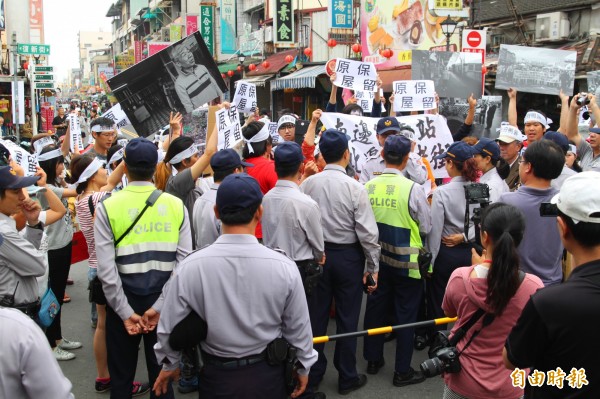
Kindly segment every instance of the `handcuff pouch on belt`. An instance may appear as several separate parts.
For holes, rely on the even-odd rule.
[[[419,267],[420,274],[422,279],[426,278],[432,259],[432,253],[424,249],[420,249],[420,251],[417,260]]]
[[[303,283],[307,297],[310,296],[316,287],[321,277],[323,270],[320,265],[313,261],[301,262],[303,263],[298,264],[299,269],[301,269],[304,273],[304,279]]]
[[[266,360],[269,365],[274,366],[284,366],[284,379],[287,393],[290,394],[296,388],[296,383],[294,375],[298,367],[297,353],[297,349],[289,344],[285,338],[280,337],[268,344],[266,350]]]

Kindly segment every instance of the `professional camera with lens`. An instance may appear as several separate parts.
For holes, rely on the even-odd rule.
[[[461,366],[459,360],[459,353],[456,347],[451,346],[449,347],[444,347],[439,349],[435,352],[435,356],[421,363],[420,368],[424,375],[429,378],[439,375],[444,372],[449,373],[457,373],[461,371]]]
[[[489,186],[484,183],[473,183],[464,186],[465,193],[465,197],[468,203],[477,203],[488,202],[490,196],[489,191]]]
[[[590,99],[588,98],[588,94],[584,92],[580,93],[576,101],[579,106],[584,106],[590,104]]]

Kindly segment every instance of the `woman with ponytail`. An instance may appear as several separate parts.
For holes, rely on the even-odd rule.
[[[503,367],[502,350],[507,337],[520,315],[529,298],[534,292],[543,287],[542,281],[536,276],[519,272],[519,256],[517,248],[521,242],[525,227],[525,220],[523,214],[516,207],[502,203],[495,203],[483,210],[481,222],[481,241],[484,248],[483,256],[479,256],[473,248],[473,266],[459,268],[453,272],[449,280],[442,306],[447,317],[459,317],[452,330],[452,333],[469,321],[475,312],[480,308],[488,314],[494,315],[493,322],[482,329],[483,317],[478,320],[458,343],[457,348],[461,354],[459,358],[462,369],[459,373],[446,373],[444,377],[446,384],[443,399],[480,398],[516,399],[523,396],[523,389],[512,386],[511,371]],[[481,331],[472,341],[468,348],[463,349],[475,331]]]
[[[477,169],[483,173],[478,182],[488,184],[490,194],[489,201],[493,203],[498,201],[501,194],[510,191],[510,190],[504,179],[510,174],[510,167],[505,160],[501,158],[499,145],[495,141],[488,138],[482,138],[472,147],[475,154],[474,158],[477,165]]]

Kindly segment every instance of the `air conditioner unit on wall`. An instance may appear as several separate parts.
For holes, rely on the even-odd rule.
[[[264,41],[267,42],[273,42],[273,26],[268,26],[265,28],[265,32]]]
[[[570,24],[567,13],[563,12],[553,12],[555,13],[541,14],[537,15],[536,19],[535,38],[537,43],[538,42],[557,41],[567,39],[570,31]]]

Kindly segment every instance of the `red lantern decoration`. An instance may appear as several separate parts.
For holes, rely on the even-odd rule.
[[[28,70],[29,66],[29,64],[26,60],[23,64],[23,69]]]
[[[312,53],[312,49],[310,48],[305,48],[303,52],[304,52],[304,54],[308,57],[310,57]]]
[[[354,53],[360,53],[362,49],[361,45],[358,43],[354,43],[351,48]]]
[[[261,65],[264,67],[262,68],[268,69],[270,67],[270,63],[268,61],[264,61]]]
[[[229,77],[233,77],[234,76],[234,72],[235,71],[231,70],[227,72],[227,74]]]
[[[237,71],[241,72],[243,69],[244,68],[240,65],[238,65],[236,69],[237,69]]]
[[[487,72],[487,68],[484,64],[482,67],[482,74],[484,74],[484,76]]]
[[[337,41],[334,39],[329,39],[327,43],[327,45],[331,48],[335,47],[337,45]]]
[[[393,56],[393,51],[390,49],[385,49],[380,52],[380,53],[382,56],[389,59],[390,58]]]
[[[257,66],[254,64],[250,64],[249,67],[248,67],[250,71],[252,71],[256,70]]]
[[[287,55],[285,58],[286,63],[288,63],[288,64],[292,62],[294,59],[295,58],[291,55]]]
[[[227,76],[225,73],[222,73],[221,75],[224,80]]]

